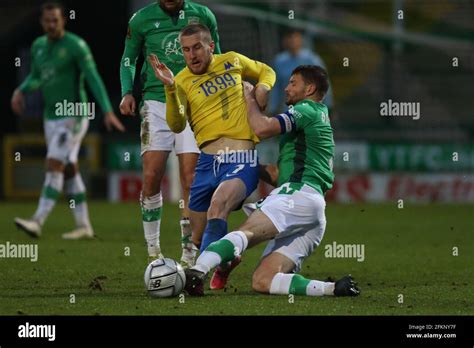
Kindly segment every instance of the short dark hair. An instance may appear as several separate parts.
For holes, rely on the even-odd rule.
[[[41,14],[42,14],[46,11],[57,9],[59,9],[60,10],[62,15],[65,16],[65,9],[64,5],[58,2],[47,2],[41,5]]]
[[[326,94],[329,88],[329,81],[328,74],[326,70],[319,66],[313,65],[300,65],[293,70],[291,74],[292,75],[298,74],[301,75],[306,85],[307,84],[312,84],[316,85],[317,91],[318,96],[322,99]]]
[[[209,43],[213,40],[212,39],[210,31],[208,27],[202,24],[198,23],[192,23],[183,28],[180,32],[180,37],[183,36],[188,36],[193,35],[200,32],[204,33],[205,37],[208,39]]]
[[[294,28],[290,28],[288,29],[284,32],[283,36],[286,37],[296,34],[303,35],[303,33],[300,29]]]

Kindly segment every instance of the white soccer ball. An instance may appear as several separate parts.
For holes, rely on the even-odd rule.
[[[183,291],[185,284],[185,274],[182,266],[172,259],[168,258],[154,260],[148,265],[145,271],[144,278],[145,286],[151,297],[170,297],[178,295]]]

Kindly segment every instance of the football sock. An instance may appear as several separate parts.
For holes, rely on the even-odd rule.
[[[244,232],[240,231],[235,231],[228,234],[221,239],[210,244],[207,249],[203,251],[196,261],[196,265],[192,268],[207,274],[213,268],[223,262],[232,261],[236,256],[241,254],[248,247],[248,240]]]
[[[222,219],[215,218],[213,219],[208,219],[206,227],[204,233],[203,238],[200,249],[201,253],[213,242],[217,241],[226,235],[227,231],[227,221]]]
[[[149,197],[144,197],[141,194],[141,208],[144,231],[145,238],[147,243],[148,251],[149,256],[158,256],[156,252],[159,252],[160,246],[159,238],[160,234],[160,229],[162,206],[162,196],[160,191],[159,193],[153,196]]]
[[[192,236],[192,232],[190,224],[189,218],[182,218],[180,221],[181,235],[182,257],[182,259],[187,258],[194,258],[196,254],[196,250],[193,245],[191,238]]]
[[[76,173],[75,177],[65,180],[65,190],[68,197],[68,201],[73,213],[77,227],[91,227],[88,210],[88,206],[86,200],[86,189],[80,173]]]
[[[293,274],[277,273],[272,280],[270,290],[270,294],[275,294],[284,295],[289,294],[313,296],[333,295],[335,283],[331,282],[325,282],[307,279],[298,274]]]
[[[64,179],[64,175],[63,172],[52,171],[48,171],[46,174],[44,183],[38,206],[33,218],[35,220],[41,225],[43,225],[46,219],[54,207],[58,198],[62,191]]]

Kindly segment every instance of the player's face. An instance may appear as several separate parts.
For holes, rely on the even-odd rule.
[[[300,73],[292,75],[286,88],[285,87],[286,99],[286,105],[293,105],[302,100],[306,98],[307,86],[304,81]]]
[[[214,48],[214,43],[212,40],[209,44],[202,38],[203,34],[201,33],[197,33],[195,34],[181,37],[181,44],[184,57],[187,65],[193,74],[200,75],[206,73],[212,59],[212,55]]]
[[[53,9],[49,10],[45,10],[41,17],[41,24],[45,33],[46,33],[49,39],[55,40],[59,39],[62,35],[64,31],[65,23],[65,19],[60,9]]]
[[[286,38],[285,46],[291,53],[296,54],[300,51],[303,45],[303,38],[301,34],[302,33],[296,32],[286,37]]]
[[[182,10],[183,0],[160,0],[159,2],[161,7],[167,11],[173,13],[178,12],[181,8]]]

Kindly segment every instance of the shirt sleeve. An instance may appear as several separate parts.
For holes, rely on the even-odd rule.
[[[26,93],[39,89],[41,86],[41,81],[39,72],[36,65],[34,57],[35,55],[35,47],[33,43],[31,50],[30,49],[31,63],[30,72],[26,78],[21,84],[19,87],[19,90],[25,93]]]
[[[306,127],[306,119],[303,115],[298,106],[291,106],[288,110],[283,113],[276,115],[275,118],[279,121],[281,130],[281,134],[293,132],[297,131]]]
[[[136,18],[135,20],[136,13],[130,19],[125,40],[125,46],[120,66],[121,95],[131,94],[133,90],[133,86],[136,70],[136,65],[137,59],[141,51],[144,40],[143,37],[137,28]]]
[[[212,11],[208,8],[206,6],[206,13],[208,21],[208,27],[211,33],[212,40],[214,41],[215,45],[214,53],[217,54],[221,54],[221,50],[220,46],[217,22],[216,18]]]
[[[250,78],[258,81],[256,85],[264,85],[270,89],[274,86],[276,79],[276,75],[273,69],[269,66],[261,62],[254,60],[252,60],[245,56],[235,52],[236,58],[236,64],[238,63],[242,68],[242,76],[245,78]]]
[[[76,57],[79,66],[81,71],[84,75],[88,85],[94,97],[98,103],[101,109],[104,113],[108,112],[113,111],[105,86],[97,70],[95,62],[90,49],[87,44],[84,40],[80,39],[78,42],[78,53]]]
[[[184,90],[179,86],[175,79],[175,84],[172,86],[165,86],[166,106],[166,119],[167,123],[171,130],[175,133],[180,133],[186,128],[187,110],[188,106],[186,96]]]

